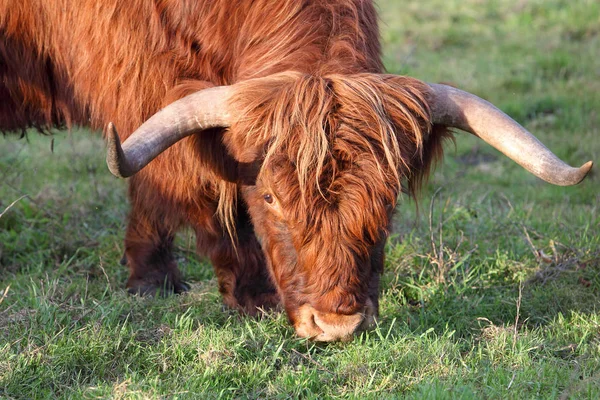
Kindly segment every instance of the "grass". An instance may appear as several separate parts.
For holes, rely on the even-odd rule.
[[[0,398],[154,398],[255,398],[259,397],[464,399],[499,398],[600,398],[600,184],[596,170],[581,186],[563,188],[546,185],[471,136],[460,134],[422,193],[419,211],[407,199],[398,207],[394,234],[388,245],[378,327],[347,344],[317,345],[296,338],[284,315],[272,312],[260,319],[246,318],[223,308],[209,263],[195,256],[190,232],[181,232],[176,249],[182,271],[193,288],[187,295],[159,299],[130,297],[122,289],[128,273],[119,263],[127,208],[124,183],[111,177],[104,164],[101,138],[84,130],[54,135],[0,138],[0,286]],[[594,0],[529,0],[399,2],[382,0],[384,52],[387,69],[430,81],[447,81],[491,100],[530,129],[561,157],[575,166],[591,159],[600,162],[600,60],[596,55],[600,44],[600,5]]]

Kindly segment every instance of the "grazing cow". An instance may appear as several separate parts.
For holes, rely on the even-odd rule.
[[[172,256],[173,235],[184,224],[195,228],[198,252],[211,258],[226,305],[250,312],[282,302],[298,335],[322,341],[344,340],[371,324],[378,311],[378,287],[384,261],[383,250],[398,195],[404,187],[413,194],[442,150],[442,140],[450,137],[449,126],[473,133],[542,179],[558,185],[577,184],[591,167],[591,162],[574,169],[563,163],[523,128],[488,102],[454,88],[383,73],[376,13],[371,0],[129,0],[0,0],[0,131],[75,124],[107,129],[109,169],[118,176],[129,177],[131,209],[125,240],[125,258],[131,273],[126,287],[133,293],[149,293],[166,288],[177,293],[187,290]]]

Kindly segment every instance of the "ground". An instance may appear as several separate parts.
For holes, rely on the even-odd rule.
[[[422,398],[600,398],[600,179],[597,166],[585,183],[569,188],[554,187],[535,178],[485,144],[461,132],[455,144],[446,146],[446,157],[421,194],[418,207],[406,197],[398,207],[394,234],[388,246],[378,327],[347,344],[317,345],[296,338],[283,313],[271,312],[256,320],[223,308],[210,265],[195,256],[192,234],[183,231],[177,242],[177,258],[192,289],[188,294],[166,298],[140,298],[127,295],[123,288],[128,271],[119,264],[126,214],[125,183],[110,176],[104,164],[101,136],[77,129],[47,137],[31,133],[24,140],[12,135],[0,140],[0,398],[93,397],[134,398],[261,397]],[[413,2],[380,0],[386,66],[390,72],[410,75],[431,82],[448,82],[490,100],[527,127],[563,159],[575,166],[592,159],[600,166],[600,3],[594,0],[464,0]]]

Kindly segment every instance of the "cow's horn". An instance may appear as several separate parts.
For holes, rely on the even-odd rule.
[[[209,88],[196,92],[170,104],[155,114],[126,139],[122,146],[113,124],[109,123],[107,129],[107,163],[110,170],[115,176],[123,178],[131,176],[140,170],[161,153],[180,140],[188,136],[209,128],[230,126],[230,114],[227,108],[227,103],[231,95],[232,89],[227,86]]]
[[[536,176],[552,184],[563,186],[573,185],[582,181],[592,167],[593,162],[589,161],[579,168],[574,168],[563,162],[547,148],[533,135],[507,115],[490,103],[472,94],[442,84],[429,84],[432,90],[433,98],[431,105],[433,123],[461,129],[477,136],[516,162]]]

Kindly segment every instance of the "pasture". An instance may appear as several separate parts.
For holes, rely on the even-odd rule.
[[[129,271],[119,263],[128,208],[125,182],[112,177],[104,162],[104,145],[100,134],[78,129],[44,137],[32,131],[26,137],[0,136],[0,398],[412,398],[416,399],[547,398],[600,398],[600,47],[600,3],[594,0],[397,1],[379,0],[385,64],[389,72],[408,75],[431,82],[447,82],[488,99],[525,126],[561,158],[576,167],[591,159],[597,162],[589,177],[577,187],[561,188],[543,182],[477,139],[460,132],[419,197],[418,207],[408,196],[401,200],[395,216],[395,229],[387,247],[378,326],[349,343],[320,345],[297,338],[282,312],[268,311],[259,318],[244,317],[222,306],[211,264],[195,255],[192,232],[182,231],[176,245],[179,265],[192,291],[165,299],[128,296],[123,288]]]

